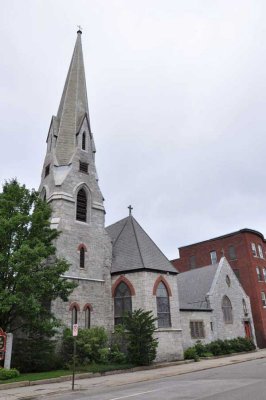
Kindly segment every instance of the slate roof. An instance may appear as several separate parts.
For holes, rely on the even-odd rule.
[[[200,268],[198,268],[185,272],[178,274],[177,279],[179,298],[179,306],[181,310],[211,310],[210,306],[206,300],[206,294],[210,291],[211,287],[213,281],[219,264],[215,264]]]
[[[81,38],[81,33],[80,29],[77,33],[77,37],[75,46],[68,72],[56,118],[58,122],[58,137],[56,149],[56,153],[59,165],[67,165],[70,161],[75,149],[75,136],[79,126],[85,114],[89,114],[87,95],[86,83]]]
[[[178,273],[167,258],[133,217],[129,216],[113,224],[106,228],[108,233],[111,238],[113,245],[113,256],[111,272],[112,274],[139,270],[152,270],[162,272],[168,272],[174,274]]]

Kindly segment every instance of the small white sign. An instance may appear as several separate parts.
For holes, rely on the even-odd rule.
[[[73,334],[74,338],[76,336],[78,336],[78,324],[73,324]]]

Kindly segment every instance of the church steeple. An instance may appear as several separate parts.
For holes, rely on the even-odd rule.
[[[72,58],[65,83],[63,92],[57,114],[58,131],[57,133],[56,154],[57,160],[59,165],[66,165],[70,162],[74,152],[76,143],[76,134],[78,133],[78,129],[85,115],[89,115],[86,84],[81,38],[82,31],[79,29],[77,33],[77,38]]]

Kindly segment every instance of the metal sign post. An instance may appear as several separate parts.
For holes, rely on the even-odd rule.
[[[73,332],[72,332],[74,340],[73,357],[73,366],[72,383],[72,389],[74,392],[75,376],[75,372],[76,354],[76,338],[78,334],[78,324],[73,324]]]

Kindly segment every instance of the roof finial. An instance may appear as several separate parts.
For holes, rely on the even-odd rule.
[[[222,257],[226,256],[225,255],[225,252],[223,247],[221,251]]]
[[[82,29],[81,25],[76,26],[78,27],[78,31],[77,32],[78,34],[82,34]]]
[[[133,208],[130,204],[128,207],[129,211],[129,216],[131,216]]]

